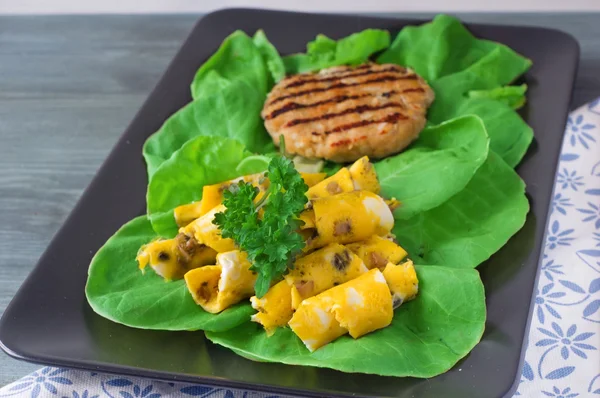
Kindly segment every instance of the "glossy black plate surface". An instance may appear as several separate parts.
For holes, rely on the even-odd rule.
[[[529,85],[528,104],[522,114],[535,131],[536,139],[518,171],[526,183],[531,209],[525,227],[499,252],[479,267],[487,292],[488,319],[483,340],[467,357],[446,374],[427,380],[341,373],[331,370],[251,362],[205,340],[201,332],[163,332],[131,329],[104,319],[94,313],[85,300],[84,289],[89,261],[98,248],[126,221],[145,212],[146,171],[141,152],[143,141],[158,128],[166,118],[190,100],[189,85],[197,68],[217,49],[223,39],[234,30],[241,29],[251,34],[261,27],[283,55],[303,50],[306,43],[319,33],[338,38],[369,27],[389,29],[394,34],[404,26],[421,21],[350,16],[306,14],[238,9],[212,13],[200,20],[159,83],[118,143],[77,205],[7,309],[0,323],[0,341],[3,349],[16,358],[40,363],[118,373],[312,396],[337,395],[408,397],[489,397],[511,396],[518,383],[532,296],[547,219],[554,177],[578,59],[578,45],[572,37],[559,31],[535,28],[468,25],[477,36],[504,43],[533,60],[534,66],[523,80]]]

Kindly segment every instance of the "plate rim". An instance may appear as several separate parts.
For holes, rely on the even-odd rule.
[[[98,366],[89,361],[69,362],[68,358],[52,357],[28,353],[12,348],[4,342],[3,331],[10,326],[10,314],[14,311],[15,303],[20,296],[24,294],[27,287],[33,283],[36,274],[43,265],[43,261],[57,241],[61,240],[66,225],[76,218],[82,204],[88,201],[91,189],[97,182],[108,164],[112,163],[116,150],[127,140],[128,132],[137,124],[138,120],[152,98],[156,96],[183,54],[187,43],[191,41],[192,33],[202,24],[223,14],[230,15],[234,13],[290,14],[310,16],[353,17],[392,22],[397,21],[408,22],[408,24],[420,24],[432,20],[416,17],[411,13],[395,14],[389,17],[360,13],[316,13],[241,7],[219,9],[203,15],[194,23],[190,31],[169,62],[167,67],[130,122],[119,137],[72,209],[52,238],[44,251],[7,306],[0,320],[0,348],[12,358],[45,365],[66,367],[83,370],[95,369],[104,373],[125,375],[172,381],[183,381],[238,389],[259,388],[263,391],[278,393],[320,397],[326,390],[297,390],[291,387],[282,387],[251,382],[245,382],[219,377],[208,378],[203,375],[186,375],[181,373],[151,370],[124,365],[107,364],[107,366]],[[574,67],[568,79],[571,83],[569,93],[572,98],[580,56],[580,45],[573,35],[562,30],[545,27],[488,23],[475,23],[465,22],[458,18],[468,27],[489,27],[509,29],[514,28],[544,32],[568,41],[574,52]],[[520,377],[524,363],[529,333],[531,326],[535,300],[535,289],[540,279],[543,247],[536,255],[538,259],[531,298],[529,302],[528,315],[519,355],[519,364],[512,384],[503,396],[507,398],[511,397],[520,384]],[[541,237],[542,243],[546,240],[550,218],[551,201],[546,213],[545,228]],[[336,391],[336,396],[348,396],[361,397],[365,395],[347,393]],[[558,155],[557,159],[552,175],[555,175],[559,164]],[[556,183],[552,185],[551,195],[555,195]],[[566,123],[568,111],[564,117]],[[561,153],[559,147],[557,155]]]

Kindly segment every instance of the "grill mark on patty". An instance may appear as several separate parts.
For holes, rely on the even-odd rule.
[[[351,123],[343,124],[323,133],[325,135],[342,132],[348,130],[373,124],[382,123],[395,123],[401,120],[407,120],[408,117],[399,112],[395,112],[387,115],[385,117],[377,119],[371,119],[363,120]]]
[[[353,108],[349,108],[339,112],[326,114],[321,115],[309,118],[294,119],[287,122],[284,127],[290,127],[298,125],[317,121],[322,120],[326,120],[337,117],[352,114],[361,114],[365,112],[371,111],[375,111],[389,108],[398,107],[403,108],[403,104],[396,102],[391,102],[386,104],[374,106],[366,105],[360,105]]]
[[[300,109],[304,109],[308,108],[317,107],[324,104],[333,103],[341,103],[350,100],[358,99],[380,95],[386,98],[388,98],[397,92],[393,90],[381,94],[373,93],[367,93],[356,95],[345,95],[337,96],[323,100],[312,103],[306,104],[302,104],[294,102],[290,102],[275,110],[265,117],[266,120],[270,120],[282,114],[295,110]]]
[[[275,110],[274,110],[263,118],[266,120],[271,120],[281,115],[294,110],[311,108],[330,103],[342,103],[349,100],[360,99],[368,97],[380,96],[385,98],[389,98],[396,94],[413,93],[424,93],[425,89],[421,87],[417,88],[409,88],[398,92],[398,91],[393,90],[381,93],[375,93],[371,92],[355,95],[345,95],[337,96],[312,103],[304,104],[294,102],[290,102]]]
[[[280,102],[286,99],[300,97],[309,94],[324,92],[339,88],[354,87],[366,85],[375,83],[399,81],[402,80],[416,80],[419,78],[415,73],[410,75],[406,75],[400,76],[394,75],[390,75],[378,77],[374,79],[353,83],[342,83],[342,82],[334,84],[328,87],[320,88],[315,88],[297,92],[279,97],[274,99],[270,101],[268,105],[272,105],[276,103]]]
[[[401,73],[406,71],[397,66],[392,66],[378,70],[370,69],[365,71],[361,70],[357,71],[353,70],[344,74],[332,74],[322,75],[318,77],[320,75],[305,75],[301,77],[309,77],[306,79],[301,78],[297,80],[286,85],[284,88],[289,88],[298,87],[306,84],[315,83],[331,82],[347,78],[352,78],[370,75],[376,73],[397,72]]]
[[[344,139],[333,143],[329,146],[334,147],[351,144],[352,142],[352,140],[348,139]]]
[[[419,88],[412,88],[403,90],[402,93],[414,93],[412,92],[424,93],[425,91],[425,89],[421,87],[417,87]]]

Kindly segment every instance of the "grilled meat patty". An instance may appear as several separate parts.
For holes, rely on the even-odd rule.
[[[277,146],[283,134],[287,152],[310,158],[322,158],[338,162],[351,162],[365,155],[374,158],[380,158],[399,152],[416,139],[426,123],[426,112],[435,97],[433,91],[423,79],[410,69],[394,64],[365,64],[357,67],[342,66],[325,69],[317,73],[307,73],[290,76],[278,83],[269,94],[262,112],[266,127]]]

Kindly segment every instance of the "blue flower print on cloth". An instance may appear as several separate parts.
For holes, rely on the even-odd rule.
[[[592,135],[595,128],[596,130],[596,125],[588,122],[586,120],[582,114],[577,114],[568,118],[567,127],[568,141],[572,147],[576,147],[579,145],[586,149],[590,149],[590,144],[596,142],[596,138]]]
[[[553,197],[545,250],[535,298],[525,363],[516,395],[522,397],[546,397],[567,398],[600,396],[600,141],[600,99],[571,113],[568,120]]]
[[[565,191],[569,189],[576,191],[584,185],[584,176],[578,174],[576,170],[569,170],[566,168],[562,168],[558,173],[556,182],[558,187],[560,185],[561,190]]]
[[[0,396],[27,396],[32,398],[49,396],[47,394],[57,395],[59,388],[61,392],[64,387],[70,388],[73,383],[69,377],[67,369],[55,369],[47,367],[33,373],[27,376],[0,392]]]
[[[285,398],[273,394],[200,385],[192,385],[188,383],[170,383],[133,377],[109,375],[92,372],[46,367],[12,384],[0,389],[0,397],[37,398],[55,397],[60,398],[190,398],[194,397],[207,398]]]
[[[564,215],[568,214],[567,213],[567,209],[574,205],[570,202],[570,198],[569,198],[565,196],[561,193],[558,193],[554,195],[552,202],[551,212],[552,214],[555,210]]]
[[[570,115],[565,135],[553,197],[548,231],[535,298],[527,349],[516,396],[536,398],[542,397],[565,398],[600,397],[600,99],[577,110]],[[236,390],[211,386],[180,383],[169,383],[133,377],[106,375],[90,372],[52,368],[44,368],[0,389],[0,397],[36,398],[41,397],[74,398],[187,398],[191,397],[214,398],[275,398],[284,396],[254,391]]]

